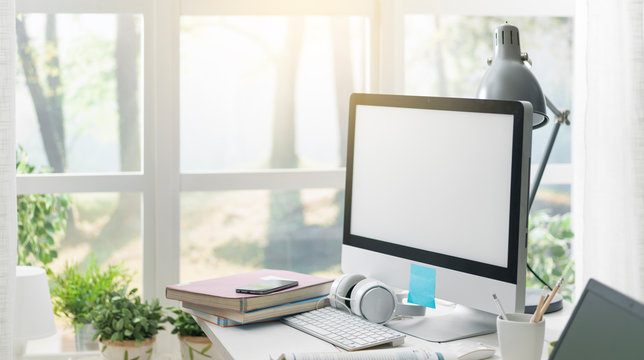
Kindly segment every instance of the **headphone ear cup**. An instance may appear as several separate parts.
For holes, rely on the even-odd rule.
[[[361,281],[365,279],[365,276],[360,274],[343,274],[335,280],[331,287],[329,296],[330,300],[330,306],[337,308],[346,310],[343,304],[353,312],[351,308],[350,299],[354,290],[354,287]]]
[[[394,315],[396,307],[396,295],[390,288],[383,283],[372,279],[364,279],[356,285],[351,297],[351,309],[356,315],[361,316],[369,321],[380,324],[385,323],[391,319]]]

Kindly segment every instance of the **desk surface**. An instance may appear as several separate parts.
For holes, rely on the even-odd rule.
[[[218,358],[227,359],[264,359],[277,358],[281,353],[302,352],[338,352],[342,350],[326,342],[283,324],[279,322],[270,322],[237,327],[223,328],[198,319],[196,320],[204,330],[215,346],[219,349]],[[455,346],[467,343],[481,343],[496,348],[498,348],[497,333],[485,335],[446,343],[433,343],[407,335],[403,347],[416,347],[436,351],[448,351]],[[543,359],[547,359],[549,342],[557,340],[563,329],[574,307],[569,303],[565,303],[562,311],[546,315],[546,329],[544,346]],[[436,310],[428,309],[427,317],[438,316],[450,312],[455,307],[448,305],[439,306]],[[501,359],[497,351],[496,355],[489,359]]]

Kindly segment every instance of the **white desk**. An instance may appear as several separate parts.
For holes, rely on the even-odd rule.
[[[342,350],[326,342],[283,324],[279,322],[273,322],[237,327],[223,328],[203,321],[197,318],[197,321],[219,351],[217,358],[226,359],[263,359],[276,358],[283,352],[338,352]],[[423,348],[435,351],[447,351],[455,345],[466,342],[482,343],[496,348],[498,345],[496,333],[447,343],[433,343],[407,335],[402,346]],[[547,359],[549,342],[558,339],[574,307],[569,303],[565,303],[563,310],[546,316],[546,329],[544,346],[543,359]],[[440,306],[437,310],[428,309],[427,317],[438,316],[453,310],[453,306]],[[500,359],[498,350],[496,355],[489,359]]]

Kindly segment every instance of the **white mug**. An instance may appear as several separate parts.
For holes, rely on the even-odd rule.
[[[531,314],[510,313],[506,314],[507,320],[500,319],[502,318],[497,316],[497,329],[499,345],[502,359],[507,360],[540,360],[544,346],[545,324],[544,319],[537,323],[530,322]]]

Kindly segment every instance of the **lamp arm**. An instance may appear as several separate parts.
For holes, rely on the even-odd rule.
[[[528,211],[531,209],[538,189],[551,153],[560,128],[561,124],[570,125],[569,117],[570,111],[568,110],[560,111],[550,100],[546,95],[546,103],[548,107],[553,113],[555,116],[555,123],[554,125],[544,153],[542,161],[536,175],[530,190]]]
[[[563,123],[567,125],[570,125],[569,114],[570,116],[570,111],[568,110],[561,111],[552,103],[550,99],[546,96],[545,98],[547,107],[552,111],[555,116],[555,121],[559,123]]]

